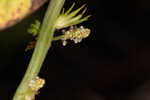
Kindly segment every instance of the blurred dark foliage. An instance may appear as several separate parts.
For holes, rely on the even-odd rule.
[[[91,29],[92,31],[90,37],[84,40],[79,44],[75,44],[71,42],[65,47],[62,46],[61,41],[54,42],[52,47],[49,51],[41,71],[40,76],[46,79],[46,83],[45,88],[41,89],[40,93],[37,97],[37,100],[150,100],[150,80],[150,36],[149,38],[150,30],[150,0],[138,0],[134,1],[130,0],[122,1],[124,0],[114,0],[110,1],[104,0],[67,0],[65,6],[67,8],[75,1],[77,5],[76,7],[79,7],[83,4],[87,4],[88,9],[87,13],[92,15],[88,22],[84,22],[82,25]],[[0,98],[3,98],[3,100],[11,100],[17,86],[21,80],[26,69],[31,56],[33,50],[26,52],[24,51],[28,42],[33,39],[26,31],[30,23],[32,23],[34,19],[42,20],[47,4],[45,4],[42,8],[35,13],[30,16],[20,23],[13,27],[1,32],[0,43],[0,76],[1,80],[0,87]]]

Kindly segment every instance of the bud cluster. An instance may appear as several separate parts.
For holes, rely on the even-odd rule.
[[[45,80],[41,78],[37,77],[36,78],[30,81],[29,86],[33,92],[38,92],[38,90],[44,86],[45,82]]]
[[[64,34],[62,39],[61,39],[64,47],[67,43],[67,40],[71,40],[75,42],[73,43],[78,43],[82,41],[82,39],[83,39],[89,36],[89,35],[91,31],[90,29],[86,28],[85,28],[82,26],[81,26],[78,28],[73,26],[72,25],[68,31],[64,31],[63,29],[63,32]]]

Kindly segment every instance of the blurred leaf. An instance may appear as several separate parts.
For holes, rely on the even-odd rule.
[[[27,15],[33,12],[37,9],[43,4],[46,3],[44,2],[48,0],[0,0],[0,30],[8,27],[13,25],[22,19]]]

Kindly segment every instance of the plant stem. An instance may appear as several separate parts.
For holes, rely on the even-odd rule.
[[[60,35],[60,36],[53,37],[53,41],[62,40],[60,39],[64,38],[64,35]]]
[[[48,50],[51,46],[51,41],[52,43],[53,36],[55,29],[55,22],[58,16],[59,15],[65,1],[66,0],[51,0],[50,2],[45,16],[44,19],[41,29],[39,33],[39,35],[36,46],[35,47],[33,54],[28,67],[24,77],[15,94],[13,100],[25,100],[27,99],[23,99],[26,94],[27,90],[28,90],[30,81],[35,78],[38,74],[40,70],[44,60],[47,54]]]

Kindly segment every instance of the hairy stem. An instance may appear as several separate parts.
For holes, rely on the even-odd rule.
[[[39,33],[39,35],[36,46],[35,47],[33,54],[28,67],[24,77],[15,94],[13,100],[27,100],[22,98],[25,98],[26,94],[28,90],[30,81],[35,78],[38,74],[40,70],[44,60],[47,54],[48,50],[51,46],[51,41],[52,43],[53,36],[55,29],[55,22],[58,16],[59,15],[65,1],[66,0],[51,0],[46,13],[41,29]]]

